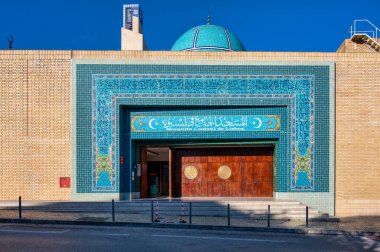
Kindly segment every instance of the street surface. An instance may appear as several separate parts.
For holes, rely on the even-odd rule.
[[[195,251],[200,252],[205,251],[209,252],[214,251],[331,251],[380,251],[380,244],[378,240],[364,237],[358,237],[327,235],[323,236],[319,235],[285,234],[229,231],[195,230],[160,228],[103,227],[99,226],[44,225],[26,224],[0,224],[0,251],[82,251],[151,251]]]

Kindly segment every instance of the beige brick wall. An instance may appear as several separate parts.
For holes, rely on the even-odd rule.
[[[380,98],[380,54],[376,53],[371,53],[371,55],[376,54],[378,58],[356,57],[352,54],[344,60],[340,59],[337,63],[336,77],[337,81],[336,112],[336,212],[339,216],[355,215],[372,215],[376,214],[380,215],[380,120],[379,116]]]
[[[8,51],[0,51],[0,152],[0,168],[2,184],[0,188],[0,200],[16,200],[20,194],[25,200],[70,200],[70,188],[59,188],[59,177],[70,177],[70,146],[69,141],[70,119],[70,66],[69,53],[58,52]]]
[[[337,50],[338,53],[371,53],[373,52],[367,45],[363,44],[358,44],[353,42],[349,39],[346,39]]]
[[[1,172],[3,180],[0,193],[0,199],[16,199],[20,194],[29,199],[61,200],[70,199],[69,189],[59,189],[59,177],[70,175],[69,115],[70,103],[70,58],[81,59],[123,59],[188,60],[273,60],[277,61],[292,60],[302,60],[317,61],[332,60],[336,62],[336,214],[340,216],[380,214],[380,129],[379,109],[380,103],[380,53],[321,53],[265,52],[209,53],[147,51],[143,52],[121,51],[0,51],[0,90],[1,94],[0,107]]]

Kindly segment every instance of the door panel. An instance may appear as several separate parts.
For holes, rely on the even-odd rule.
[[[273,170],[269,164],[269,159],[266,161],[258,161],[254,163],[254,195],[257,197],[272,197],[273,195]]]
[[[232,163],[227,163],[227,164],[231,169],[231,177],[225,181],[228,183],[229,189],[228,197],[242,197],[242,182],[241,184],[242,178],[242,167],[241,157],[236,157],[239,159],[233,158],[234,162]]]
[[[239,163],[223,162],[210,162],[207,164],[208,180],[208,185],[207,196],[210,197],[229,197],[231,193],[231,188],[234,188],[233,181],[232,183],[231,178],[227,179],[223,179],[218,176],[218,170],[222,165],[226,165],[230,167],[232,171],[234,167],[240,164]],[[215,157],[214,160],[223,160],[223,158],[219,157]]]
[[[183,170],[188,166],[193,166],[197,168],[198,172],[197,177],[193,179],[187,179],[184,172],[182,172],[182,196],[184,197],[188,197],[196,195],[201,196],[205,196],[202,190],[205,185],[204,167],[204,163],[200,162],[193,162],[196,160],[192,160],[188,158],[182,157]]]
[[[192,149],[176,149],[174,159],[174,169],[173,173],[177,174],[181,172],[179,179],[181,188],[174,189],[174,191],[179,191],[182,196],[189,197],[272,197],[273,191],[273,148],[267,148],[196,148]],[[186,167],[190,165],[196,167],[198,173],[196,178],[192,179],[186,178],[184,171]],[[231,175],[228,179],[223,179],[218,176],[218,169],[224,165],[228,166],[231,170]],[[178,186],[177,182],[174,186]]]
[[[242,182],[242,197],[255,197],[253,188],[254,184],[254,168],[253,161],[247,161],[247,158],[248,157],[244,157],[244,158],[246,161],[246,162],[243,163]],[[248,159],[249,160],[250,159],[252,160],[250,156]]]

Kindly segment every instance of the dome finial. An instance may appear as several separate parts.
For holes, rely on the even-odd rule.
[[[211,21],[210,15],[208,15],[207,24],[210,25]]]

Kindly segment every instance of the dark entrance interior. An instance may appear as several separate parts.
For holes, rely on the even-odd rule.
[[[149,147],[142,147],[141,152],[142,178],[141,197],[148,197],[152,198],[163,197],[169,197],[169,148],[163,147],[157,147],[153,148]]]
[[[273,197],[273,157],[274,147],[209,147],[205,148],[189,147],[184,148],[180,147],[175,148],[161,147],[142,147],[141,152],[142,177],[141,186],[141,197],[254,197]]]
[[[149,162],[148,160],[147,164],[148,174],[148,189],[149,197],[154,198],[162,196],[168,196],[169,194],[169,172],[168,168],[169,164],[168,162],[160,161],[153,161]]]

